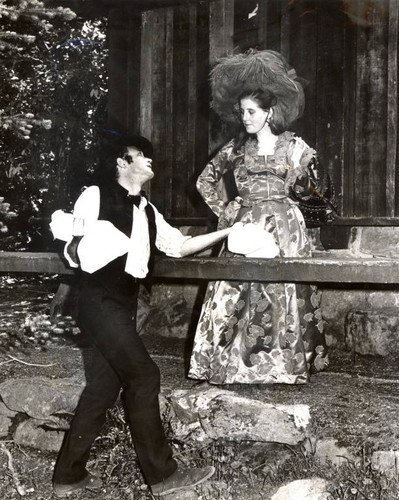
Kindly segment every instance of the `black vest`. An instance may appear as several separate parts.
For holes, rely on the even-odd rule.
[[[100,187],[100,209],[99,220],[105,220],[109,221],[118,229],[130,238],[133,221],[133,203],[138,204],[140,200],[140,196],[130,196],[126,190],[115,181],[110,186]],[[139,280],[125,272],[125,268],[127,255],[119,257],[100,269],[91,274],[85,273],[85,277],[88,282],[94,285],[100,286],[112,293],[127,295],[133,295],[137,289],[137,284]],[[151,273],[153,264],[153,257],[156,252],[156,229],[155,212],[151,205],[148,203],[145,209],[148,221],[150,248],[149,274]]]

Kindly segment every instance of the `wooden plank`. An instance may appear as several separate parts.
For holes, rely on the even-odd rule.
[[[208,257],[198,257],[177,259],[165,257],[156,257],[155,262],[153,276],[157,278],[168,279],[197,279],[204,280],[227,279],[238,281],[285,282],[356,284],[372,284],[399,285],[399,268],[395,259],[375,258],[365,259],[349,257],[338,252],[331,251],[323,253],[319,252],[314,258],[260,259]],[[40,273],[73,275],[74,271],[68,268],[58,253],[0,252],[0,273]]]
[[[189,68],[189,12],[187,6],[181,6],[174,9],[174,17],[173,56],[174,78],[173,92],[174,112],[174,127],[173,131],[174,159],[172,181],[173,188],[172,199],[172,216],[181,217],[185,215],[186,205],[186,195],[185,190],[186,180],[184,172],[186,171],[187,165],[189,146],[187,133],[189,122],[188,120],[190,112],[188,90]]]
[[[140,86],[140,133],[144,136],[151,140],[152,136],[152,55],[152,51],[153,13],[149,11],[142,13],[142,27],[141,50],[141,63]]]
[[[167,121],[166,114],[166,18],[168,9],[159,9],[152,12],[152,18],[153,22],[152,27],[152,93],[152,136],[154,147],[154,168],[156,172],[156,176],[151,183],[151,200],[159,209],[164,215],[170,215],[170,210],[167,206],[172,196],[168,188],[170,187],[169,181],[171,171],[166,171],[165,137],[169,134],[169,124],[166,125]]]
[[[330,222],[329,226],[374,226],[378,227],[385,226],[399,226],[399,217],[339,217],[331,223]]]
[[[60,274],[73,275],[74,271],[70,268],[68,266],[64,260],[58,253],[20,252],[0,252],[0,272],[5,273],[37,273]]]
[[[278,52],[282,52],[281,43],[282,21],[283,15],[282,13],[283,9],[286,9],[286,1],[280,0],[268,0],[266,3],[266,7],[267,11],[266,16],[267,21],[266,40],[265,48],[270,50],[274,50]]]
[[[387,21],[384,15],[387,11],[385,0],[378,2],[372,2],[364,14],[363,25],[358,25],[357,37],[356,109],[355,146],[355,183],[354,216],[384,216],[386,209],[386,170],[380,166],[386,162],[387,79]]]
[[[257,14],[258,18],[257,22],[258,26],[257,30],[258,32],[258,37],[257,46],[259,50],[270,49],[268,45],[268,34],[269,30],[268,25],[269,20],[268,17],[268,1],[261,1],[257,3],[258,9]]]
[[[310,145],[315,148],[316,142],[316,127],[317,123],[316,119],[317,113],[316,105],[317,53],[318,48],[317,39],[317,0],[300,0],[292,4],[290,20],[290,56],[288,60],[289,64],[294,67],[299,77],[306,79],[309,82],[305,89],[305,110],[303,115],[291,128]]]
[[[126,76],[127,84],[127,92],[125,105],[127,117],[127,134],[138,134],[140,131],[140,99],[141,47],[141,14],[134,11],[129,11],[128,26],[129,26],[128,37],[128,46],[129,48],[127,58]]]
[[[110,8],[121,6],[130,6],[134,8],[141,9],[155,9],[157,8],[173,6],[181,4],[192,3],[198,3],[204,0],[84,0],[83,4],[84,3],[91,3],[103,5]]]
[[[210,66],[214,65],[217,59],[224,56],[233,49],[234,19],[234,0],[215,0],[210,2],[209,21],[209,52]]]
[[[126,134],[127,126],[127,113],[126,102],[128,90],[127,87],[127,78],[126,74],[128,55],[127,44],[129,37],[128,23],[126,23],[127,13],[124,9],[112,11],[109,18],[108,38],[109,52],[108,72],[109,76],[108,83],[108,120],[107,124],[108,128],[120,131]]]
[[[341,259],[332,257],[328,258],[288,259],[254,259],[238,258],[230,259],[214,257],[215,258],[188,258],[180,259],[158,258],[155,263],[153,276],[165,278],[175,278],[217,280],[224,279],[239,281],[285,282],[329,283],[384,284],[399,285],[399,267],[394,259]]]
[[[197,95],[198,80],[197,65],[197,53],[198,49],[197,42],[198,29],[197,24],[197,5],[190,4],[188,8],[188,100],[188,107],[187,111],[188,115],[187,131],[187,158],[185,172],[185,180],[183,188],[186,200],[185,215],[192,215],[195,211],[190,210],[191,206],[189,198],[189,190],[195,185],[196,177],[196,152],[197,124],[198,104]]]
[[[196,72],[197,76],[196,87],[196,101],[195,146],[194,151],[192,176],[188,180],[187,191],[188,203],[187,217],[193,217],[204,216],[207,212],[207,206],[198,192],[196,188],[196,180],[208,161],[209,135],[210,103],[209,70],[209,53],[210,47],[209,32],[210,34],[209,25],[210,8],[209,3],[204,3],[197,5],[197,26],[196,33],[197,37],[196,48]]]
[[[355,56],[357,44],[357,25],[351,22],[347,18],[345,28],[344,61],[343,75],[344,87],[343,105],[344,113],[344,133],[342,138],[343,144],[344,161],[342,173],[342,215],[346,217],[350,217],[354,215],[354,201],[356,190],[355,155],[356,148],[355,141],[356,113],[356,86],[357,60]]]
[[[259,6],[260,2],[257,0],[247,0],[244,2],[241,0],[235,0],[234,5],[234,47],[238,48],[241,53],[251,48],[259,48],[260,41],[259,36],[259,28],[261,21],[261,10],[263,15],[266,10],[262,7],[260,10]]]
[[[399,36],[398,32],[399,14],[399,4],[398,0],[390,0],[389,4],[388,47],[388,87],[387,91],[388,95],[387,100],[387,135],[386,184],[386,215],[392,217],[399,212],[399,200],[397,200],[399,192],[399,186],[396,186],[396,172],[398,164],[398,118],[397,114],[398,106],[398,92],[397,88],[398,72],[398,46]]]
[[[341,0],[332,0],[318,5],[317,16],[317,61],[316,84],[316,142],[314,146],[319,156],[321,163],[331,177],[338,201],[342,199],[343,143],[342,139],[344,131],[344,110],[343,95],[344,85],[342,68],[344,64],[344,32],[345,18],[343,13]]]
[[[165,183],[164,195],[167,196],[164,207],[165,209],[163,213],[168,216],[172,216],[173,183],[172,185],[173,174],[174,152],[173,134],[174,126],[174,102],[173,87],[174,77],[173,54],[174,22],[174,12],[171,7],[165,11],[165,66],[165,99],[164,122],[163,126],[165,131],[164,138],[164,162],[163,167],[165,174],[162,181]]]
[[[140,109],[139,128],[140,134],[150,140],[152,140],[152,128],[153,106],[152,100],[153,84],[152,74],[153,70],[153,60],[152,56],[153,48],[153,39],[152,35],[154,20],[154,14],[150,11],[146,11],[142,13],[141,38],[141,43],[140,78]],[[145,185],[145,190],[150,199],[152,198],[152,183],[150,182]]]
[[[280,51],[283,56],[289,61],[291,56],[290,49],[290,40],[291,34],[290,15],[292,3],[290,0],[281,0],[281,22],[280,45]]]
[[[233,51],[234,19],[234,0],[215,0],[210,2],[209,21],[209,66],[213,67],[219,58],[225,56]],[[212,110],[210,113],[208,154],[212,157],[218,149],[226,142],[230,139],[230,134],[223,131],[219,119]]]

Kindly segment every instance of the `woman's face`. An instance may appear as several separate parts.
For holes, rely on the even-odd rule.
[[[240,114],[242,122],[248,134],[255,134],[259,132],[264,126],[267,120],[270,116],[270,110],[266,111],[259,106],[257,102],[249,97],[246,97],[240,100]]]

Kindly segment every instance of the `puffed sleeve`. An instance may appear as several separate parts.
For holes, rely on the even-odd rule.
[[[84,236],[85,230],[91,222],[98,219],[100,204],[100,194],[98,186],[90,186],[84,190],[75,203],[73,213],[66,213],[62,210],[58,210],[53,213],[51,219],[50,227],[55,239],[58,239],[69,242],[74,236]]]
[[[295,191],[310,194],[316,189],[318,192],[324,190],[325,178],[325,174],[315,150],[304,143],[306,146],[299,160],[299,168],[304,174],[304,180],[298,179],[295,187]]]
[[[218,184],[227,168],[229,168],[231,155],[233,148],[233,141],[231,141],[223,147],[206,166],[198,178],[196,185],[197,189],[209,207],[218,217],[223,213],[225,206],[225,202],[221,197],[218,188]]]
[[[311,167],[314,159],[316,156],[316,151],[305,143],[302,139],[291,134],[287,149],[287,158],[288,170],[286,174],[286,187],[291,187],[295,192],[304,194],[310,194],[310,183],[312,179],[312,171]]]
[[[73,211],[73,236],[80,236],[84,235],[87,228],[90,224],[98,219],[100,208],[100,191],[98,186],[93,185],[86,188],[79,197],[75,203]]]
[[[298,202],[306,223],[308,227],[316,227],[334,220],[338,213],[334,187],[329,176],[327,171],[323,167],[315,150],[308,146],[302,141],[305,146],[304,150],[299,159],[299,165],[292,167],[287,173],[287,177],[291,172],[292,178],[292,187],[291,198]]]
[[[156,233],[156,239],[155,244],[158,249],[170,257],[181,258],[181,249],[185,241],[191,238],[191,236],[186,236],[182,234],[180,230],[172,226],[166,222],[163,216],[152,203],[151,205],[155,214],[155,220],[157,232]]]

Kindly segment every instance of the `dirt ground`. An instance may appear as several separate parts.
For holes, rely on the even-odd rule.
[[[224,387],[245,396],[277,404],[309,404],[311,411],[313,436],[317,439],[332,438],[358,456],[377,450],[399,450],[399,427],[397,421],[399,410],[399,373],[397,360],[359,357],[354,358],[350,352],[331,351],[331,362],[328,371],[313,376],[309,384],[302,386],[244,386]],[[72,376],[82,369],[82,352],[89,347],[84,344],[78,347],[73,328],[67,321],[61,322],[57,338],[40,335],[27,327],[26,318],[43,317],[49,314],[50,303],[58,284],[54,279],[37,280],[2,277],[0,292],[2,299],[0,307],[0,348],[0,383],[6,379],[37,375],[53,378]],[[55,458],[53,454],[18,448],[12,441],[0,441],[11,454],[15,473],[23,485],[26,498],[38,500],[51,500],[51,473]],[[145,332],[143,338],[161,371],[163,392],[193,387],[197,382],[186,379],[186,370],[190,342],[180,339],[168,339],[156,336],[156,332]],[[239,498],[243,499],[269,498],[263,476],[263,487],[253,474],[243,475],[244,465],[240,476],[227,469],[225,462],[220,466],[212,491],[202,490],[196,498],[205,500]],[[121,473],[130,475],[130,482],[124,484],[120,474],[108,473],[107,487],[100,493],[88,492],[78,498],[121,499],[140,499],[151,498],[137,469],[134,453],[121,446],[113,430],[114,450],[119,446],[124,453],[133,453],[131,463],[124,456],[123,463],[116,460]],[[20,498],[10,472],[10,463],[0,447],[0,464],[6,480],[0,482],[0,500]],[[230,474],[233,482],[238,478],[248,478],[248,484],[242,484],[242,495],[236,496],[241,487],[236,485],[235,495],[231,497],[223,482],[223,473]],[[94,458],[97,466],[99,462],[109,460],[109,449],[103,448],[100,440]],[[19,330],[11,347],[5,343],[6,333],[13,329]],[[212,455],[214,461],[217,454],[224,456],[220,449],[213,448]],[[398,496],[371,496],[365,498],[399,498]],[[363,496],[337,496],[333,498],[364,498]],[[30,336],[30,341],[25,344],[23,335]],[[105,471],[109,465],[102,464],[100,468]],[[249,487],[250,483],[257,487],[251,492]],[[245,452],[236,448],[235,453]],[[206,460],[206,453],[199,458]],[[181,497],[190,500],[190,495]],[[31,365],[51,365],[41,367]],[[133,482],[135,489],[129,488]],[[62,335],[62,327],[66,333]]]

